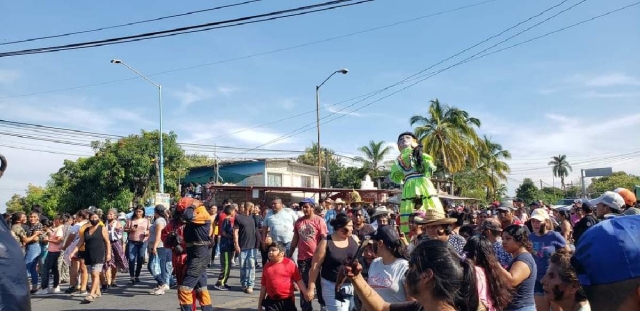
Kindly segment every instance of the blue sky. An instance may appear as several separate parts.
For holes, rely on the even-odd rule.
[[[371,140],[393,142],[399,133],[410,129],[408,118],[415,114],[425,114],[429,99],[436,99],[466,110],[484,122],[479,132],[490,136],[514,154],[509,182],[511,193],[525,176],[553,184],[550,168],[545,166],[551,156],[563,153],[576,164],[568,180],[577,180],[579,169],[606,165],[640,175],[638,156],[616,156],[640,150],[640,141],[634,134],[640,132],[640,63],[636,62],[640,43],[640,5],[577,27],[449,70],[417,85],[322,126],[322,144],[348,156],[357,154],[356,148]],[[271,54],[152,76],[153,80],[163,85],[165,129],[177,132],[181,141],[253,148],[307,124],[313,129],[262,148],[302,150],[315,140],[314,113],[247,131],[237,131],[315,109],[314,87],[335,70],[348,67],[350,74],[335,76],[321,89],[322,117],[354,102],[327,106],[386,87],[546,9],[561,2],[557,0],[495,1],[470,8],[335,40]],[[294,18],[154,40],[65,52],[0,58],[0,103],[1,119],[123,135],[157,128],[157,95],[152,85],[138,79],[70,90],[27,96],[20,95],[70,88],[129,78],[134,74],[108,61],[118,57],[146,75],[236,58],[322,40],[481,2],[477,1],[378,0],[371,3]],[[119,24],[233,3],[229,1],[202,2],[140,1],[119,4],[79,1],[54,2],[6,1],[0,4],[5,15],[0,23],[2,42]],[[43,185],[65,158],[76,159],[76,154],[90,154],[89,148],[0,136],[0,151],[12,161],[0,185],[0,203],[31,183]],[[311,1],[266,0],[244,6],[106,31],[28,43],[0,46],[0,52],[113,37],[238,17],[305,5]],[[629,4],[634,1],[587,1],[500,46],[504,47]],[[445,68],[580,1],[570,0],[554,10],[433,69]],[[70,154],[53,154],[7,148],[8,145]],[[347,113],[380,97],[374,97],[342,111]],[[227,159],[241,155],[220,154]],[[259,155],[249,151],[241,157]]]

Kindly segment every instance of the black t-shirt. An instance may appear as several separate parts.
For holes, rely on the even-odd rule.
[[[576,246],[577,245],[579,238],[592,226],[598,223],[598,219],[592,214],[587,215],[581,219],[576,224],[573,229],[573,238],[575,242]]]
[[[394,303],[390,304],[390,311],[423,311],[423,307],[419,302],[415,301],[408,301],[410,302]]]
[[[256,234],[256,230],[257,224],[254,218],[255,217],[238,214],[236,214],[234,224],[234,229],[239,229],[238,236],[238,242],[241,250],[255,249],[257,244]]]

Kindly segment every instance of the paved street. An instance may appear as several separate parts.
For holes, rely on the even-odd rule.
[[[132,287],[128,286],[112,289],[94,302],[90,304],[81,304],[83,297],[73,297],[63,294],[44,296],[37,296],[32,299],[32,311],[65,310],[104,310],[108,311],[117,310],[178,310],[178,304],[176,290],[172,289],[162,296],[149,295],[148,292],[154,284],[147,271],[142,272],[142,282]],[[213,289],[219,270],[219,264],[209,269],[209,289],[213,302],[214,310],[257,310],[257,300],[260,289],[260,278],[262,269],[258,269],[256,276],[256,286],[253,294],[249,295],[242,292],[239,283],[239,267],[232,267],[229,284],[232,288],[228,291],[218,291]],[[119,277],[119,284],[124,285],[129,278],[122,274]],[[314,310],[320,309],[316,299],[314,303]],[[64,290],[67,286],[60,287]]]

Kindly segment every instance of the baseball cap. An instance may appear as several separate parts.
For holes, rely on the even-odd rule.
[[[629,206],[633,206],[635,205],[637,200],[635,194],[629,190],[624,188],[622,188],[617,191],[613,191],[619,194],[623,199],[626,205]]]
[[[540,206],[539,202],[535,201],[532,202],[528,205],[530,206],[534,206],[538,207]]]
[[[385,245],[395,245],[399,243],[399,236],[393,226],[386,225],[379,227],[377,230],[371,237],[372,240],[379,241],[379,240],[383,241]]]
[[[595,199],[590,201],[591,204],[595,206],[600,203],[601,203],[613,209],[619,210],[623,209],[622,208],[625,204],[623,197],[619,194],[612,191],[607,191],[599,197]]]
[[[623,215],[627,216],[640,215],[640,209],[638,208],[633,207],[629,208],[623,212]]]
[[[508,211],[516,210],[515,209],[513,205],[513,203],[511,200],[507,200],[500,203],[500,204],[497,208],[501,210]]]
[[[640,277],[640,234],[640,215],[616,217],[599,223],[593,226],[582,235],[578,241],[575,253],[571,261],[578,274],[578,278],[581,284],[587,286],[609,284]]]
[[[516,198],[515,201],[516,202],[520,203],[524,203],[524,200],[520,198]]]
[[[312,207],[315,206],[315,200],[312,198],[305,198],[299,202],[299,205],[302,206],[306,204],[310,204]]]
[[[499,231],[503,231],[503,230],[499,221],[495,219],[492,218],[484,220],[480,226],[481,230],[486,230]]]
[[[538,209],[534,209],[531,213],[531,219],[535,219],[542,222],[548,219],[550,219],[549,215],[546,209],[542,208],[536,208]]]

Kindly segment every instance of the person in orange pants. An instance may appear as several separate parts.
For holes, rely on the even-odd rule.
[[[185,251],[186,247],[184,240],[184,228],[185,224],[182,218],[181,210],[176,209],[173,214],[171,220],[163,230],[163,235],[166,247],[170,247],[172,250],[172,263],[176,275],[177,283],[179,286],[183,284],[184,277],[186,274],[186,260],[187,256]],[[192,295],[192,307],[194,311],[197,307],[196,302],[197,299],[194,291]]]
[[[178,204],[178,210],[183,209],[182,217],[185,223],[183,235],[186,248],[186,271],[183,276],[182,283],[178,288],[178,298],[180,305],[181,311],[195,311],[193,294],[200,303],[202,311],[213,311],[211,298],[207,288],[207,273],[206,268],[209,263],[211,240],[210,234],[211,226],[211,217],[207,210],[199,200],[194,200],[190,198],[182,198]]]

